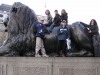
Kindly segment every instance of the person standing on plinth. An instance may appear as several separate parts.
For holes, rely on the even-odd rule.
[[[57,53],[56,57],[63,56],[61,57],[65,57],[66,53],[66,39],[70,39],[70,33],[68,28],[67,27],[66,21],[64,19],[61,23],[61,26],[59,27],[57,32],[58,36],[58,44]],[[60,56],[60,52],[62,49],[62,54]]]
[[[39,50],[41,50],[42,56],[43,57],[48,57],[45,50],[44,46],[43,41],[46,37],[45,36],[45,31],[47,31],[46,27],[43,23],[44,21],[43,17],[42,19],[41,17],[39,22],[36,26],[36,44],[35,53],[35,57],[41,57],[41,55],[39,55]]]
[[[99,28],[97,23],[95,19],[93,19],[91,20],[89,25],[82,22],[79,23],[83,24],[87,29],[88,33],[93,40],[92,41],[94,49],[94,56],[96,57],[100,57],[100,51],[99,38],[100,40],[99,32]]]

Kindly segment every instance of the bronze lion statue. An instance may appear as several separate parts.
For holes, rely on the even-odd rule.
[[[8,33],[6,39],[3,44],[0,48],[0,55],[7,56],[34,56],[35,48],[35,36],[34,29],[35,31],[35,26],[37,23],[38,22],[37,17],[34,11],[27,6],[19,2],[15,2],[12,6],[12,7],[9,13],[9,21],[5,24],[7,24],[7,29]],[[72,41],[72,52],[67,52],[66,56],[93,56],[93,48],[92,44],[91,40],[92,41],[91,37],[87,34],[87,31],[85,27],[83,27],[85,26],[77,22],[75,23],[71,24],[73,25],[68,25],[69,29],[71,33],[71,38],[70,38]],[[58,26],[56,26],[55,28],[54,26],[54,31],[52,33],[48,34],[46,34],[46,39],[44,40],[44,44],[46,51],[48,55],[53,56],[53,55],[56,51],[58,41],[57,40],[57,32]]]

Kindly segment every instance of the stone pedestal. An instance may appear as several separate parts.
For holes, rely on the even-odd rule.
[[[91,58],[82,57],[84,58],[80,57],[80,58],[75,57],[71,58],[73,57],[59,58],[43,58],[27,57],[0,57],[0,75],[100,75],[100,58],[95,58],[89,57]]]

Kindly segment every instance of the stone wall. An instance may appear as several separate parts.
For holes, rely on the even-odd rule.
[[[75,57],[71,58],[72,57],[68,58],[42,58],[26,57],[0,57],[0,75],[100,75],[100,58],[93,58],[91,57],[89,58],[83,57],[84,58],[80,57],[82,58],[77,57],[79,58]]]

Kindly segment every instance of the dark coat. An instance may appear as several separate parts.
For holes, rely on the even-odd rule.
[[[60,24],[61,21],[60,16],[59,14],[56,14],[54,18],[54,19],[53,23],[56,24]]]
[[[47,30],[46,26],[44,24],[38,23],[36,26],[36,37],[39,37],[43,39],[45,35],[45,31]]]
[[[99,30],[98,25],[88,25],[82,22],[79,23],[83,24],[86,28],[87,26],[91,31],[90,35],[99,35]]]
[[[67,14],[62,14],[61,17],[61,21],[65,20],[67,24],[68,22],[68,14],[66,13]]]

